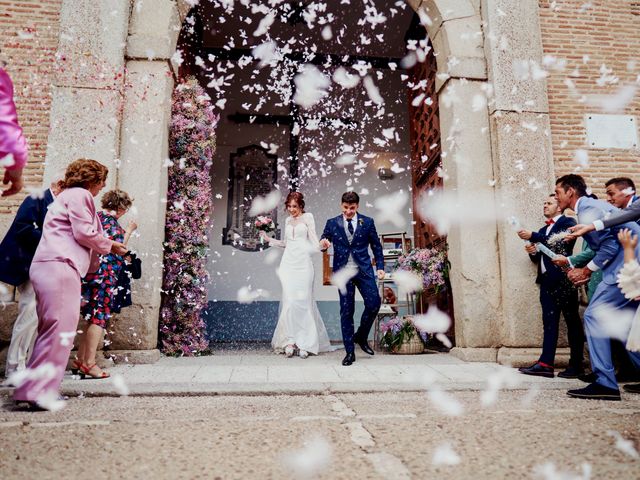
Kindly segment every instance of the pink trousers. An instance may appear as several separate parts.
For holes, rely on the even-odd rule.
[[[73,344],[73,340],[79,319],[81,296],[81,279],[76,270],[70,265],[64,262],[34,262],[30,269],[30,278],[36,294],[38,322],[38,332],[31,357],[27,366],[30,377],[14,391],[14,400],[38,402],[39,398],[58,393]]]

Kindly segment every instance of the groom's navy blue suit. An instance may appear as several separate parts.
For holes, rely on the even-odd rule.
[[[372,249],[378,270],[384,270],[384,261],[382,248],[373,219],[358,213],[353,238],[349,243],[343,215],[332,218],[327,221],[321,238],[329,240],[333,245],[334,252],[333,263],[333,272],[338,271],[346,266],[351,255],[358,268],[358,274],[347,283],[345,293],[340,292],[340,305],[342,336],[346,352],[353,353],[355,343],[366,342],[371,328],[381,305],[381,301],[376,282],[376,278],[368,248]],[[358,330],[354,332],[355,290],[356,286],[363,297],[365,307]]]

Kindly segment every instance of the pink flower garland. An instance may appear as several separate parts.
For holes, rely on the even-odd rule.
[[[169,178],[164,250],[164,269],[163,296],[160,323],[160,340],[164,354],[193,356],[209,348],[205,333],[206,326],[200,315],[207,304],[207,287],[209,276],[206,268],[209,245],[207,234],[210,224],[212,205],[211,178],[210,172],[216,145],[215,131],[219,118],[214,112],[209,97],[194,78],[190,78],[175,88],[173,99],[170,138],[170,156],[173,164],[169,167]]]

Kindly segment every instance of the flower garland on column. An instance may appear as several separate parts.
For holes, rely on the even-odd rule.
[[[219,118],[214,112],[209,97],[194,77],[176,87],[173,97],[170,137],[170,162],[168,178],[167,210],[165,231],[163,296],[160,323],[160,335],[161,349],[165,354],[193,356],[208,348],[204,323],[201,314],[207,303],[207,287],[209,276],[206,266],[209,249],[208,234],[212,210],[211,167],[216,145],[215,131]]]

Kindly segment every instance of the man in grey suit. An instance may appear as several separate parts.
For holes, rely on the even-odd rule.
[[[573,237],[581,236],[592,231],[600,231],[629,222],[640,222],[640,198],[636,194],[634,182],[630,178],[624,177],[618,177],[609,180],[605,184],[608,202],[623,210],[613,213],[604,219],[600,220],[595,220],[591,223],[587,224],[579,224],[572,228]]]
[[[572,238],[583,235],[592,231],[600,231],[629,222],[640,222],[640,203],[633,180],[627,177],[617,177],[609,180],[605,183],[607,201],[621,210],[613,212],[603,220],[596,220],[587,225],[578,225],[572,228]],[[634,370],[628,359],[625,346],[618,340],[612,340],[614,361],[618,366],[618,377],[636,380],[639,374]],[[640,383],[623,385],[624,390],[631,393],[640,393]]]
[[[640,234],[640,226],[635,223],[627,223],[620,226],[586,234],[584,239],[597,254],[586,267],[573,269],[568,274],[570,280],[577,284],[587,283],[593,271],[602,270],[604,278],[596,290],[584,315],[584,321],[592,369],[597,378],[595,382],[582,389],[569,390],[567,394],[576,398],[611,400],[621,400],[611,355],[610,339],[603,324],[612,312],[625,309],[636,310],[640,302],[626,299],[617,285],[617,275],[624,263],[623,251],[617,239],[617,233],[621,228],[626,228],[636,235]],[[570,208],[577,213],[580,223],[586,224],[603,219],[616,208],[605,202],[586,197],[586,185],[582,176],[571,174],[560,177],[556,182],[556,197],[561,210]],[[636,368],[640,368],[640,353],[629,351],[629,356]],[[640,254],[640,245],[636,250],[636,255]]]

